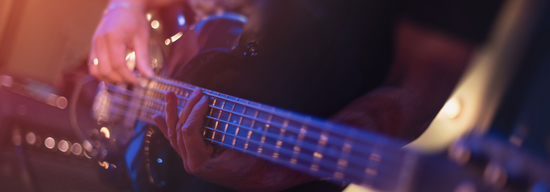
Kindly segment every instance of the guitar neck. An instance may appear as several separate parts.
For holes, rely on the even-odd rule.
[[[209,106],[204,127],[204,138],[219,145],[263,158],[323,178],[330,178],[336,181],[344,181],[383,190],[395,190],[408,187],[396,185],[397,181],[404,181],[411,171],[417,155],[410,151],[401,150],[402,142],[354,128],[269,106],[209,90],[203,89],[205,94],[209,97]],[[109,103],[106,110],[100,110],[103,118],[116,114],[124,116],[125,120],[133,123],[138,120],[154,124],[153,117],[157,115],[163,115],[165,106],[164,93],[169,90],[177,94],[179,110],[184,107],[191,92],[200,88],[181,82],[156,77],[149,79],[141,78],[141,86],[135,88],[131,91],[109,84],[103,84],[98,92],[110,94],[99,94],[95,103]]]

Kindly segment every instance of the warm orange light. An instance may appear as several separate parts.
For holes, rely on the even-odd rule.
[[[46,138],[44,143],[47,148],[52,149],[55,145],[55,140],[51,137],[47,137],[49,138]]]
[[[82,146],[78,143],[74,143],[72,146],[72,153],[76,155],[80,155],[82,152]]]
[[[135,63],[136,58],[136,54],[135,51],[130,53],[126,56],[126,64],[127,66],[130,70],[134,70],[135,69],[136,61]]]
[[[159,21],[155,20],[154,19],[151,23],[151,26],[153,29],[157,29],[161,26],[160,25]]]
[[[183,34],[182,32],[178,32],[178,33],[174,35],[171,37],[171,41],[174,42],[178,40]]]
[[[102,127],[100,130],[100,132],[104,134],[105,138],[108,138],[106,139],[110,138],[110,132],[108,128],[106,127]]]
[[[93,148],[93,147],[89,141],[85,140],[83,142],[83,148],[87,150],[85,151],[91,152]],[[85,155],[87,155],[86,153]]]
[[[67,141],[63,140],[61,140],[58,145],[58,149],[62,152],[65,152],[69,151],[69,143]]]
[[[28,144],[33,145],[35,144],[36,140],[36,136],[33,132],[29,132],[26,136],[26,140]]]
[[[446,102],[441,111],[441,113],[447,117],[452,119],[457,118],[460,114],[462,109],[462,105],[460,101],[456,98],[454,97],[452,98],[451,98]]]
[[[109,163],[106,161],[100,162],[102,161],[98,161],[98,164],[104,168],[104,169],[108,169],[109,167]]]
[[[135,61],[136,55],[135,57],[135,52],[130,52],[132,53],[129,53],[126,57],[127,62],[128,60],[133,61]]]
[[[58,99],[56,101],[56,106],[61,109],[65,109],[67,107],[68,103],[67,99],[66,98],[61,96],[62,97],[58,97]]]

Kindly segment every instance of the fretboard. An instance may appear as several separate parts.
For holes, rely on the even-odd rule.
[[[414,165],[417,155],[411,151],[400,150],[403,142],[355,128],[269,106],[209,90],[203,89],[205,94],[209,97],[209,108],[204,127],[204,138],[213,143],[246,153],[302,171],[323,178],[329,178],[337,182],[341,181],[349,182],[382,190],[393,191],[408,187],[395,184],[406,185]],[[135,88],[131,91],[114,85],[103,84],[100,88],[95,104],[102,103],[103,107],[101,111],[104,117],[116,115],[125,116],[127,120],[138,120],[154,124],[153,117],[157,115],[164,115],[165,102],[164,97],[165,92],[169,90],[175,93],[178,97],[178,106],[180,110],[184,107],[191,92],[200,88],[181,82],[155,77],[150,79],[141,78],[141,86]],[[96,111],[101,107],[96,106]]]

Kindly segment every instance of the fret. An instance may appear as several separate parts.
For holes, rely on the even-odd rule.
[[[350,136],[348,136],[344,139],[340,154],[338,158],[336,169],[334,176],[338,179],[344,179],[346,170],[347,170],[349,164],[348,159],[350,155],[351,151],[353,145],[352,145],[350,140]],[[354,131],[354,129],[349,129],[347,135],[353,135]]]
[[[236,142],[237,136],[238,136],[240,132],[239,133],[240,129],[240,124],[241,126],[243,118],[241,115],[238,119],[238,123],[236,129],[235,135],[236,135],[235,137],[232,145],[235,146],[236,146]]]
[[[235,105],[235,103],[227,100],[223,102],[225,103],[224,104],[222,108],[221,109],[229,111],[232,111],[227,113],[231,113],[234,109]]]
[[[190,90],[184,89],[184,91],[182,95],[186,98],[189,98],[189,96],[191,92]]]
[[[256,118],[258,114],[259,111],[256,109],[248,107],[247,106],[245,112],[244,110],[244,115],[251,116],[254,118]]]
[[[244,114],[244,111],[246,107],[241,104],[234,104],[236,105],[234,109],[234,112],[237,113],[242,114],[240,115]]]
[[[301,150],[300,146],[304,138],[306,133],[307,133],[307,127],[304,125],[302,125],[300,129],[300,130],[297,141],[293,149],[294,149],[294,153],[291,160],[291,163],[296,164],[297,162],[296,156],[301,152]],[[291,122],[287,121],[285,123],[288,128],[289,123]]]
[[[224,134],[222,133],[215,134],[218,132],[213,132],[212,140],[213,139],[220,141],[224,138]],[[218,120],[216,120],[216,126],[214,128],[218,130],[220,130],[221,127],[225,127],[225,124],[221,122]],[[215,110],[218,110],[214,113],[217,117],[217,119],[220,119],[221,115],[222,115],[222,111],[217,109]],[[219,99],[216,98],[214,102],[214,105],[217,106],[221,106],[221,102],[222,103]]]
[[[276,142],[276,148],[272,156],[274,158],[279,158],[279,151],[283,143],[282,139],[283,139],[285,131],[287,130],[280,128],[279,135]],[[273,115],[270,115],[269,117],[269,121],[268,121],[270,124],[273,119]]]
[[[261,124],[260,126],[257,126],[256,120],[258,116],[259,111],[255,109],[249,108],[248,107],[245,111],[245,114],[248,114],[253,113],[253,118],[251,118],[251,122],[250,126],[251,130],[249,130],[249,134],[247,142],[247,145],[250,146],[249,144],[250,139],[254,139],[254,140],[262,138],[262,135],[254,132],[253,129],[259,130],[260,132],[261,128]],[[263,152],[262,151],[261,145],[266,142],[261,140],[257,145],[251,144],[253,146],[252,149],[252,150],[256,149],[258,154],[259,153]]]
[[[272,116],[270,117],[268,113],[267,122],[268,123],[263,124],[261,122],[258,124],[262,124],[263,125],[261,126],[257,126],[259,130],[261,128],[259,127],[264,127],[264,130],[262,130],[266,133],[268,133],[270,126],[269,122],[271,121]],[[258,150],[258,153],[262,153],[263,151],[263,146],[266,142],[266,138],[267,134],[262,134],[261,141],[261,143]],[[258,111],[256,114],[256,117],[259,118],[266,118],[262,115],[261,117],[260,114],[262,112]],[[269,151],[265,153],[268,154],[269,154]],[[277,156],[278,158],[278,155]]]
[[[244,118],[241,114],[239,124],[237,125],[238,127],[238,129],[241,129],[243,127],[247,127],[249,126],[251,122],[250,119]],[[248,129],[245,128],[245,129],[240,130],[238,135],[245,137],[248,137]],[[246,145],[246,140],[244,140],[237,144],[241,144],[242,146],[246,146],[245,149],[249,148],[248,147],[248,145]]]
[[[224,129],[223,134],[221,142],[224,143],[228,127],[227,128],[227,124],[224,124],[223,128],[224,126]],[[219,115],[218,119],[225,120],[225,118],[222,118],[222,114],[225,112],[221,111],[220,113],[220,117]],[[224,107],[226,103],[226,101],[223,101],[221,108],[225,108]],[[229,114],[227,114],[227,118],[229,118]]]
[[[231,125],[228,123],[226,127],[225,133],[233,133],[237,136],[236,127],[237,126]],[[226,101],[223,108],[226,109],[227,109],[227,106],[230,106],[230,110],[233,111],[235,106],[232,102],[228,101]],[[231,148],[234,148],[235,144],[235,141],[233,136],[230,135],[232,134],[229,134],[225,137],[229,138],[227,140],[231,142]],[[229,114],[227,120],[228,122],[232,122],[230,121],[233,117],[233,113],[227,113]]]
[[[208,132],[205,128],[203,131],[203,136],[208,138],[212,138],[213,140],[215,132],[209,131]],[[209,112],[207,116],[214,117],[213,115],[214,113],[215,108],[210,108]],[[215,127],[215,124],[216,120],[209,120],[209,122],[214,124]],[[209,101],[210,104],[213,104],[210,102],[214,102],[213,99],[210,98]]]
[[[314,153],[314,160],[312,164],[312,169],[316,171],[319,169],[318,166],[319,162],[323,159],[323,157],[322,153],[326,144],[328,140],[328,135],[327,137],[326,132],[323,132],[320,136],[316,151]]]

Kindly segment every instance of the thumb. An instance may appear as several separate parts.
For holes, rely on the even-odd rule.
[[[154,76],[154,73],[151,67],[151,60],[149,50],[149,44],[147,40],[149,38],[137,38],[137,36],[134,40],[134,49],[136,56],[136,66],[138,71],[142,74],[149,77]]]

